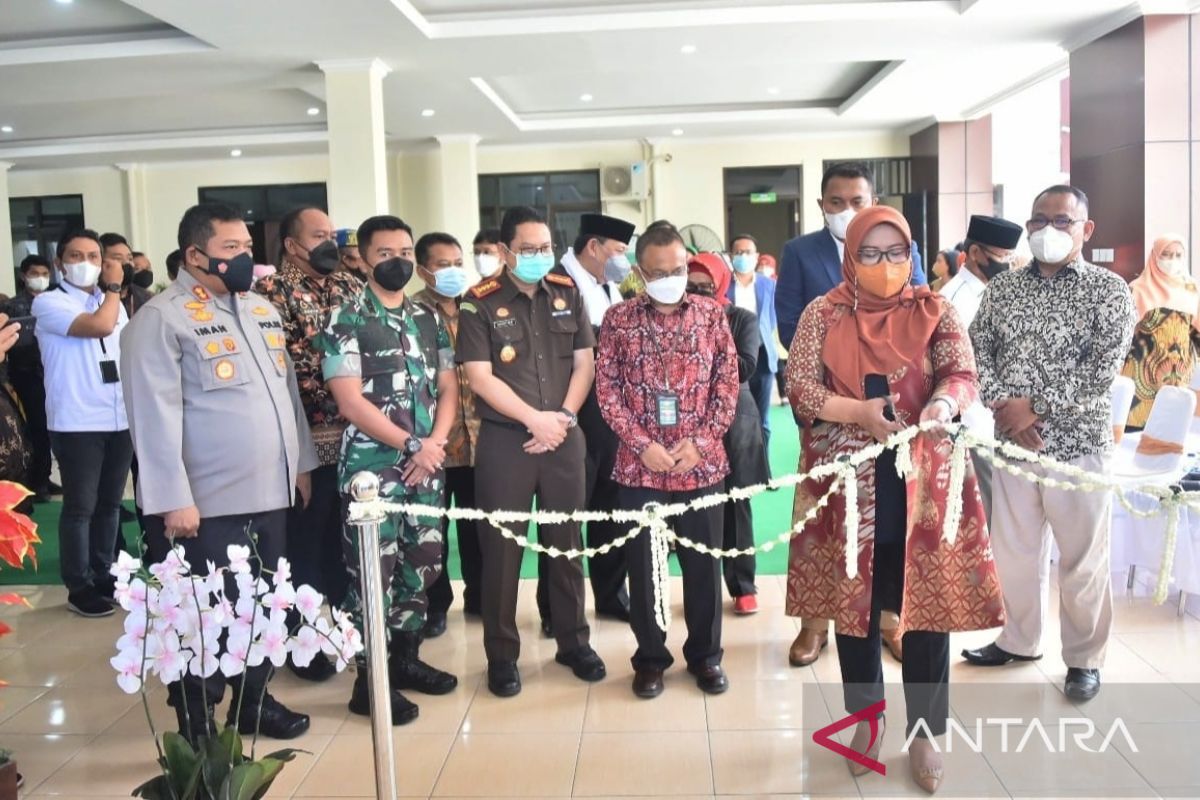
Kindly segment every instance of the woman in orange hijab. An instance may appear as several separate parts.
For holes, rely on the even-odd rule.
[[[1122,374],[1134,380],[1135,396],[1127,422],[1127,428],[1138,431],[1146,425],[1157,391],[1164,386],[1189,387],[1195,363],[1200,354],[1200,293],[1192,276],[1186,256],[1187,249],[1182,236],[1166,235],[1154,241],[1145,271],[1130,284],[1139,320]]]
[[[879,620],[881,609],[899,609],[908,733],[917,732],[908,754],[914,780],[932,794],[944,776],[941,756],[926,737],[943,735],[948,715],[949,631],[991,629],[1003,621],[1002,599],[973,470],[967,459],[960,528],[952,543],[943,539],[952,444],[946,437],[920,436],[912,448],[914,469],[905,482],[896,472],[894,450],[858,467],[859,520],[856,577],[850,578],[846,568],[845,496],[840,491],[791,542],[786,609],[791,616],[833,618],[847,713],[859,712],[884,699]],[[927,288],[911,286],[911,233],[903,215],[888,206],[874,206],[857,213],[847,231],[842,284],[804,310],[788,358],[787,391],[796,416],[804,425],[801,471],[837,461],[919,421],[949,421],[978,399],[978,383],[970,338],[952,306]],[[830,479],[804,482],[797,488],[793,519],[797,524],[829,489]],[[868,721],[859,722],[850,747],[877,760],[882,733],[872,742]],[[848,762],[856,775],[867,768]]]

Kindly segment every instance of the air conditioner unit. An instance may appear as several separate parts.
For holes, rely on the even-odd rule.
[[[641,200],[647,198],[647,164],[643,161],[639,161],[627,166],[621,165],[614,165],[603,167],[601,176],[602,198],[606,200]]]

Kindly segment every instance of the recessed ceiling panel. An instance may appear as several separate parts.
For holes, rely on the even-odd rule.
[[[82,0],[67,4],[46,0],[3,0],[0,4],[0,43],[8,42],[76,36],[125,33],[169,29],[164,23],[117,0]]]
[[[474,15],[513,13],[526,14],[533,12],[564,13],[578,13],[583,10],[593,10],[611,13],[626,9],[633,11],[668,11],[693,9],[726,8],[732,5],[728,0],[659,0],[655,2],[606,2],[602,0],[414,0],[413,5],[423,14],[429,16],[453,14]],[[829,5],[831,0],[753,0],[753,6]],[[840,4],[859,2],[918,2],[922,0],[833,0]]]

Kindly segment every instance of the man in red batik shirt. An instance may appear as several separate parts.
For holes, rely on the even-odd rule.
[[[685,503],[722,490],[729,467],[722,439],[733,420],[739,388],[736,349],[722,309],[713,299],[685,295],[688,254],[676,229],[665,226],[647,231],[637,241],[637,265],[646,294],[608,309],[601,330],[595,385],[601,413],[620,441],[613,475],[622,509],[639,509],[649,503]],[[720,561],[682,546],[677,551],[683,579],[687,639],[682,650],[689,669],[702,691],[717,695],[729,687],[722,667]],[[663,672],[674,662],[655,619],[650,538],[645,533],[627,545],[631,624],[639,646],[632,659],[635,672],[633,691],[638,697],[653,698],[663,691]],[[676,530],[697,542],[719,549],[723,533],[723,506],[717,505],[671,518]]]

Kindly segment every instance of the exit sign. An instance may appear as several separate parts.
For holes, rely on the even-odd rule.
[[[753,204],[772,204],[777,202],[777,194],[774,192],[767,192],[765,193],[754,193],[750,195],[750,202]]]

